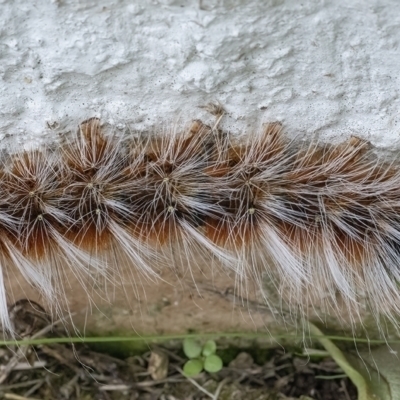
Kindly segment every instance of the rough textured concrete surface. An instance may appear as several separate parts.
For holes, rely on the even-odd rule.
[[[217,0],[84,0],[38,0],[34,2],[2,0],[0,4],[0,134],[16,136],[10,143],[28,145],[55,138],[51,128],[63,129],[91,116],[98,116],[118,126],[126,124],[133,129],[146,129],[180,120],[187,121],[193,118],[209,119],[206,112],[198,107],[210,101],[219,100],[229,113],[224,125],[236,132],[242,132],[248,126],[258,128],[263,121],[281,120],[290,134],[330,141],[339,141],[353,134],[366,138],[379,147],[399,146],[399,77],[400,5],[399,1],[343,0],[312,1],[282,0],[263,1]]]

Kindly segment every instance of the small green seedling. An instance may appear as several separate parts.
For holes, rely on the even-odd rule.
[[[198,374],[204,370],[210,373],[215,373],[220,371],[223,367],[223,363],[220,357],[215,354],[217,347],[215,341],[209,339],[203,346],[197,341],[188,337],[183,343],[183,348],[185,355],[190,359],[184,364],[183,370],[186,376],[192,377]]]

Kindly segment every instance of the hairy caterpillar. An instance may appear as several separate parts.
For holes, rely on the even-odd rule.
[[[186,129],[123,138],[103,131],[99,120],[94,118],[81,123],[76,136],[56,149],[33,150],[11,155],[2,161],[0,172],[0,322],[5,331],[14,331],[8,309],[5,281],[17,269],[60,314],[64,297],[64,273],[69,269],[89,294],[94,279],[114,280],[118,266],[129,265],[151,279],[158,277],[153,266],[172,269],[176,258],[189,270],[199,263],[217,262],[235,273],[238,287],[246,291],[250,282],[255,282],[263,291],[266,280],[274,285],[293,314],[306,317],[308,308],[323,306],[339,318],[344,307],[355,322],[360,317],[366,298],[375,317],[388,316],[393,322],[400,313],[400,291],[397,284],[400,280],[400,176],[397,166],[373,155],[366,142],[354,137],[338,146],[300,143],[285,139],[279,123],[266,124],[262,131],[236,137],[196,120]]]

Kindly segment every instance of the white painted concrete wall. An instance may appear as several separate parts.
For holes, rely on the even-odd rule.
[[[115,124],[125,123],[133,129],[146,129],[164,122],[197,118],[210,119],[206,112],[196,107],[217,99],[230,113],[224,124],[236,132],[272,120],[281,120],[291,134],[318,135],[324,140],[339,141],[353,134],[367,138],[379,147],[400,148],[400,47],[400,2],[396,0],[248,0],[34,0],[0,0],[0,138],[10,134],[14,143],[25,145],[53,139],[55,134],[47,125],[59,126],[58,131],[95,115]]]

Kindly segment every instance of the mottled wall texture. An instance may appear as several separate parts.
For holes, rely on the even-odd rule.
[[[276,120],[283,122],[289,134],[307,137],[318,135],[322,140],[339,141],[353,134],[366,138],[379,147],[399,146],[399,122],[400,5],[399,1],[343,0],[285,0],[254,1],[229,0],[38,0],[34,2],[1,0],[0,5],[0,134],[12,136],[11,144],[32,145],[54,138],[54,128],[61,129],[89,117],[98,116],[118,126],[126,124],[133,129],[149,129],[166,122],[187,121],[193,118],[209,119],[206,112],[198,107],[210,101],[220,101],[229,114],[224,123],[230,130],[240,132],[250,125],[257,130],[262,122]]]

